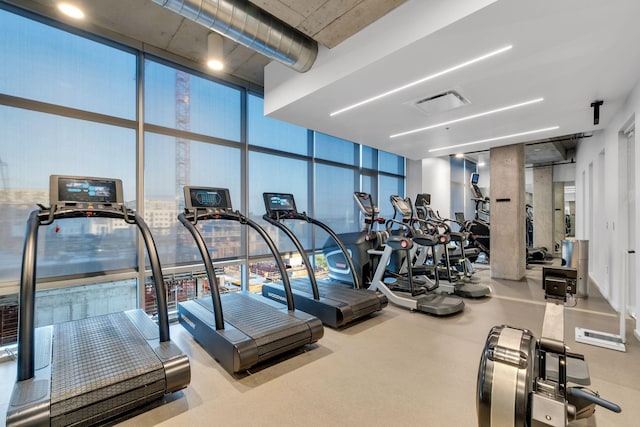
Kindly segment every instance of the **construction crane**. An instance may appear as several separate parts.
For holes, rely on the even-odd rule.
[[[176,129],[187,131],[191,131],[190,110],[190,74],[176,69],[175,92],[175,111]],[[190,141],[182,137],[176,137],[176,144],[175,173],[176,205],[177,211],[180,212],[183,203],[182,190],[184,186],[189,184],[190,178]]]

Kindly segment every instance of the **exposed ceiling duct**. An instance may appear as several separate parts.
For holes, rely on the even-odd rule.
[[[254,5],[246,0],[152,0],[156,3],[213,31],[217,32],[234,41],[282,63],[297,71],[302,72],[308,71],[316,60],[318,49],[317,42]]]

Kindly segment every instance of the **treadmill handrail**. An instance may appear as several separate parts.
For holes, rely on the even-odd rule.
[[[224,320],[219,289],[216,275],[208,249],[204,240],[192,221],[186,218],[185,213],[180,213],[178,216],[179,221],[183,224],[192,235],[194,239],[202,257],[207,275],[209,279],[209,283],[211,290],[212,303],[216,330],[224,330]]]
[[[304,264],[308,274],[314,300],[318,301],[320,298],[318,287],[314,272],[309,264],[305,249],[303,248],[301,243],[290,229],[285,225],[267,214],[263,214],[263,219],[283,231],[290,239],[296,248],[302,258]]]
[[[288,309],[290,311],[294,311],[295,307],[289,278],[283,260],[274,243],[265,230],[256,223],[238,211],[233,212],[226,210],[217,210],[214,212],[207,211],[206,209],[194,209],[193,211],[189,210],[184,213],[185,219],[194,224],[201,220],[208,220],[213,219],[218,220],[222,219],[236,221],[249,226],[259,233],[269,248],[276,261],[277,265],[282,277]],[[208,250],[202,253],[203,258],[211,258]],[[198,235],[200,235],[199,231],[195,229]]]
[[[90,218],[96,217],[122,219],[129,223],[135,223],[143,237],[151,265],[154,282],[158,312],[158,321],[160,342],[170,341],[167,301],[163,275],[155,243],[147,225],[142,218],[136,212],[128,210],[122,206],[115,205],[111,208],[74,207],[54,205],[50,208],[42,208],[32,211],[28,219],[23,250],[20,286],[18,340],[17,381],[23,381],[34,377],[35,357],[35,298],[38,232],[40,225],[51,225],[56,219],[77,218],[81,217]]]

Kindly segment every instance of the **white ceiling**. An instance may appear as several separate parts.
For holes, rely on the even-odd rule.
[[[481,151],[493,146],[592,132],[604,128],[640,77],[640,1],[636,0],[406,0],[250,0],[321,43],[319,57],[310,71],[300,74],[227,39],[224,44],[227,67],[224,75],[265,87],[265,113],[272,117],[415,159],[461,152]],[[85,22],[75,22],[61,16],[55,9],[56,0],[0,0],[18,5],[77,27],[118,40],[133,41],[148,51],[170,52],[203,70],[208,30],[148,0],[66,0],[82,5],[88,14]],[[330,113],[351,104],[451,67],[506,45],[514,46],[509,51],[334,117]],[[443,113],[427,115],[410,105],[410,101],[444,92],[454,89],[470,101],[469,105]],[[391,140],[391,134],[439,123],[533,99],[544,97],[540,103]],[[436,152],[429,149],[519,133],[558,125],[557,130]],[[600,125],[594,127],[591,101],[604,100],[600,113]]]
[[[592,131],[604,128],[640,77],[640,0],[601,1],[597,0],[467,0],[463,3],[440,0],[410,0],[329,51],[324,48],[312,69],[304,74],[297,74],[277,63],[268,64],[265,73],[265,111],[268,115],[336,136],[416,159],[461,152],[484,150],[490,147]],[[507,45],[514,46],[509,51],[332,117],[331,112],[454,66]],[[470,101],[469,105],[443,113],[426,115],[407,103],[413,100],[433,95],[454,89]],[[540,97],[545,101],[521,108],[392,139],[390,135],[534,99]],[[558,125],[556,130],[435,152],[430,149],[526,132]],[[591,102],[603,99],[599,126],[594,126]]]

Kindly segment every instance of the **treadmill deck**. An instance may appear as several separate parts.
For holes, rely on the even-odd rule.
[[[258,296],[245,291],[221,294],[223,312],[225,324],[223,330],[215,330],[212,297],[205,297],[190,301],[179,303],[179,321],[194,337],[228,372],[235,373],[245,370],[256,364],[288,351],[315,342],[323,336],[322,323],[316,318],[300,311],[289,312],[284,308],[279,308],[273,302]]]
[[[308,313],[319,317],[327,325],[335,328],[343,326],[348,323],[371,314],[384,308],[389,303],[385,295],[364,289],[358,290],[339,283],[328,283],[322,280],[317,281],[320,299],[314,301],[310,283],[308,278],[291,279],[291,287],[294,294],[294,300],[297,307]],[[284,288],[281,282],[263,284],[263,296],[277,301],[284,302]]]
[[[190,379],[190,370],[187,357],[171,342],[159,343],[157,325],[140,309],[99,316],[35,329],[35,377],[15,384],[7,414],[7,425],[22,425],[38,419],[52,426],[77,424],[87,425],[119,417],[130,410],[162,397],[166,393],[185,387]],[[167,373],[167,365],[173,370]],[[174,389],[168,390],[170,384]]]

